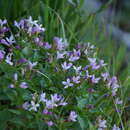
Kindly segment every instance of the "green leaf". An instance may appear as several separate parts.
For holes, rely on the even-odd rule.
[[[84,99],[78,99],[78,108],[82,109],[84,106],[85,108],[85,106],[87,102],[86,98]]]
[[[9,121],[14,124],[20,126],[25,126],[25,122],[24,124],[23,119],[17,117],[15,118],[14,118],[10,120]]]
[[[10,112],[6,109],[2,111],[0,111],[0,130],[5,130],[7,126],[7,121],[11,119],[12,116],[11,116]]]
[[[78,114],[78,121],[80,125],[81,129],[81,130],[85,130],[86,126],[87,123],[85,122],[83,118],[81,118]]]
[[[8,111],[14,114],[19,115],[21,114],[21,112],[17,110],[11,109],[8,110]]]
[[[26,47],[22,50],[22,52],[25,56],[29,56],[31,53],[31,52],[30,48]]]

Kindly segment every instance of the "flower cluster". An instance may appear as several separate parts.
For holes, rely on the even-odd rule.
[[[97,49],[95,46],[90,43],[80,43],[75,47],[71,47],[66,39],[55,36],[52,40],[48,40],[52,42],[45,41],[45,28],[36,20],[33,21],[31,16],[27,19],[23,19],[18,22],[16,20],[13,25],[14,29],[12,33],[9,28],[8,24],[6,20],[0,20],[0,67],[6,72],[1,71],[3,77],[1,79],[5,81],[3,82],[0,81],[3,87],[0,91],[5,92],[4,87],[7,86],[8,91],[12,92],[15,96],[10,99],[11,105],[14,104],[16,105],[12,106],[16,109],[22,107],[22,109],[37,118],[48,126],[63,129],[67,126],[69,127],[77,122],[81,123],[82,122],[81,116],[90,117],[90,121],[94,124],[95,123],[94,119],[101,114],[101,109],[105,114],[106,110],[105,107],[108,107],[110,102],[113,106],[109,108],[115,111],[120,110],[123,103],[118,90],[122,87],[119,84],[116,76],[111,77],[109,72],[107,70],[107,65],[104,60],[98,58]],[[102,130],[108,128],[107,120],[103,120],[99,119],[97,124],[95,128]],[[114,130],[120,130],[116,125],[112,124],[113,128],[111,127]],[[102,103],[99,103],[103,96],[106,101],[102,101]],[[9,69],[9,74],[6,69],[6,68]],[[5,68],[2,68],[1,66],[2,64]],[[16,98],[13,98],[18,95],[20,95]]]
[[[45,115],[47,116],[51,116],[49,115],[53,116],[55,115],[56,117],[56,113],[54,113],[54,109],[59,107],[66,106],[68,104],[63,97],[57,94],[51,95],[49,96],[52,98],[48,99],[46,97],[46,93],[41,93],[40,95],[34,94],[32,96],[32,100],[30,102],[26,102],[22,105],[23,109],[30,111],[34,111],[36,112],[43,107],[43,109],[42,113],[45,117]],[[75,111],[71,111],[70,114],[69,116],[68,114],[68,121],[72,121],[75,122],[77,117],[77,115]],[[50,126],[54,125],[54,122],[50,120],[48,120],[47,123],[48,126]]]

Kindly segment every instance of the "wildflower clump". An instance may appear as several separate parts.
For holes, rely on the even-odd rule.
[[[10,29],[6,20],[0,20],[0,87],[0,94],[1,112],[5,111],[9,114],[9,118],[5,121],[6,126],[8,129],[8,125],[6,122],[8,121],[12,128],[19,128],[18,125],[22,128],[46,128],[51,127],[55,129],[64,129],[68,128],[81,129],[89,129],[93,124],[93,128],[104,129],[120,129],[122,127],[121,122],[116,122],[113,117],[110,121],[109,116],[118,117],[118,112],[122,110],[122,106],[123,102],[121,99],[119,90],[121,86],[119,85],[118,80],[115,76],[111,77],[109,72],[107,70],[107,65],[103,60],[99,58],[96,47],[90,43],[84,43],[76,44],[75,47],[70,47],[70,43],[68,43],[66,39],[63,39],[56,36],[49,42],[45,40],[45,31],[47,31],[39,22],[35,20],[33,21],[31,16],[27,19],[23,19],[19,21],[15,21]],[[111,110],[114,114],[107,111]],[[119,125],[118,128],[115,124]]]

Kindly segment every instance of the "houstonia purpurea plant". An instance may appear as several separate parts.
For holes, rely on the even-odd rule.
[[[97,48],[93,45],[89,43],[79,43],[74,46],[69,46],[72,44],[67,42],[67,39],[64,39],[54,36],[50,42],[44,40],[46,29],[35,20],[34,22],[30,16],[28,19],[23,19],[19,21],[15,21],[10,29],[9,25],[6,20],[0,20],[0,107],[0,128],[25,129],[40,129],[38,130],[47,129],[66,130],[70,129],[77,130],[83,129],[98,130],[124,130],[124,124],[122,119],[123,103],[120,92],[121,85],[119,85],[118,80],[115,75],[112,78],[107,70],[107,65],[103,60],[98,58]]]

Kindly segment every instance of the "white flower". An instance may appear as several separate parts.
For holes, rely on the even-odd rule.
[[[6,19],[2,21],[0,18],[0,25],[2,26],[7,23],[7,20]]]
[[[31,26],[35,25],[36,26],[38,21],[36,20],[32,20],[32,19],[31,15],[27,20],[27,21],[30,25]]]
[[[62,81],[62,84],[65,85],[64,88],[72,87],[73,85],[73,83],[71,83],[69,78],[67,78],[67,81]]]
[[[9,45],[14,44],[12,43],[16,43],[15,42],[13,35],[11,35],[8,39],[6,36],[6,40]]]
[[[91,49],[94,49],[95,47],[93,44],[92,46],[90,42],[89,41],[87,47]]]
[[[108,80],[109,76],[109,73],[107,72],[103,73],[100,75],[102,76],[104,81]]]
[[[77,120],[76,121],[77,115],[75,111],[71,111],[68,119],[70,121],[76,122]]]
[[[46,97],[46,94],[44,93],[43,92],[40,96],[40,101],[45,102],[47,101],[45,97]]]
[[[106,120],[103,120],[99,119],[99,128],[107,128],[106,122],[107,124]]]
[[[37,64],[37,62],[34,62],[28,61],[29,69],[32,70],[32,68],[36,66]]]
[[[63,70],[67,70],[71,68],[72,64],[73,63],[68,63],[68,65],[65,61],[61,66],[62,66]]]
[[[13,53],[9,53],[6,57],[6,61],[5,59],[6,63],[7,63],[11,65],[12,67],[13,63],[12,61],[11,63]]]
[[[37,108],[40,106],[37,102],[37,104],[33,101],[31,101],[31,107],[29,109],[30,112],[32,110],[37,111]]]
[[[16,26],[19,30],[20,28],[20,24],[16,21],[14,21],[14,26]]]
[[[80,65],[79,67],[73,66],[74,69],[77,75],[79,73],[82,67]]]

